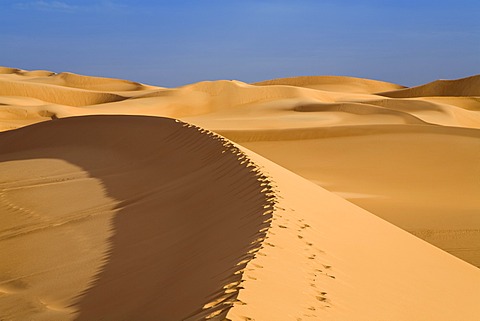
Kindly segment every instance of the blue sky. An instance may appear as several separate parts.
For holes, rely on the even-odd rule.
[[[149,84],[171,87],[204,80],[233,79],[250,82],[274,78],[302,75],[345,75],[383,80],[412,86],[438,79],[458,78],[480,73],[480,0],[359,1],[347,0],[299,0],[295,1],[271,0],[180,0],[176,1],[90,0],[81,1],[63,0],[0,0],[0,44],[0,65],[25,69],[45,69],[57,72],[68,71],[82,74],[122,78]]]

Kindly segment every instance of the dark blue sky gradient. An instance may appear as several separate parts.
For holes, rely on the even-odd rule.
[[[82,74],[115,77],[168,87],[181,85],[202,80],[233,79],[250,82],[274,78],[301,75],[345,75],[383,80],[412,86],[438,79],[458,78],[480,73],[480,0],[358,1],[332,1],[208,0],[186,1],[144,1],[122,0],[115,1],[29,0],[0,0],[0,44],[0,65],[28,69],[45,69],[58,72],[69,71]]]

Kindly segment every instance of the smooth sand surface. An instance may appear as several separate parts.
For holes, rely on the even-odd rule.
[[[475,320],[480,314],[478,306],[480,274],[478,269],[417,238],[314,184],[261,157],[247,152],[249,156],[272,178],[280,198],[265,240],[255,259],[248,264],[243,276],[243,289],[239,294],[238,300],[227,316],[233,320],[455,320]],[[449,269],[455,265],[459,275]]]
[[[480,75],[477,75],[461,79],[451,80],[437,80],[430,83],[415,87],[399,89],[382,93],[380,94],[389,97],[395,97],[400,98],[413,97],[436,96],[480,96]]]
[[[480,288],[480,96],[477,76],[449,81],[443,80],[412,88],[373,80],[334,76],[284,78],[249,84],[238,81],[207,81],[176,88],[155,87],[124,80],[0,67],[0,156],[0,319],[11,320],[363,320],[479,320]]]

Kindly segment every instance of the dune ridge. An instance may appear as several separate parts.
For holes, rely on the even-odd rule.
[[[110,93],[90,91],[73,88],[69,88],[57,86],[53,86],[48,84],[38,84],[24,81],[10,80],[5,80],[0,78],[0,95],[5,96],[20,96],[39,99],[44,101],[63,105],[74,106],[82,106],[100,104],[108,102],[124,100],[125,97]]]
[[[114,203],[111,215],[111,226],[107,229],[94,232],[111,235],[107,238],[108,248],[101,257],[92,258],[88,253],[89,248],[82,249],[83,261],[76,260],[58,269],[49,269],[33,279],[28,272],[39,268],[38,262],[26,267],[22,261],[2,265],[3,270],[8,269],[21,275],[9,275],[15,282],[3,279],[0,288],[10,284],[9,290],[0,296],[1,317],[20,321],[23,316],[43,320],[92,320],[101,315],[109,315],[109,319],[134,318],[154,319],[160,315],[167,319],[178,320],[220,318],[234,302],[239,289],[238,281],[245,266],[260,246],[275,202],[270,182],[239,149],[219,136],[202,129],[169,119],[134,116],[86,116],[43,123],[0,135],[1,158],[3,165],[20,160],[39,161],[46,159],[59,159],[81,167],[86,174],[100,180],[110,201],[100,198],[98,202]],[[95,236],[87,229],[95,220],[90,213],[75,212],[74,201],[62,209],[72,213],[67,223],[59,223],[65,216],[54,218],[42,210],[41,198],[21,205],[42,218],[43,226],[36,227],[27,217],[24,232],[16,230],[15,225],[3,232],[2,247],[13,246],[5,255],[17,250],[17,256],[44,256],[42,252],[36,254],[17,245],[34,241],[43,242],[42,235],[54,235],[61,240],[62,229],[73,228],[83,234],[84,242],[76,245],[86,246]],[[84,260],[90,257],[89,264],[98,266],[98,273],[84,276],[85,282],[73,288],[68,302],[55,296],[56,290],[71,283],[70,269],[79,269]],[[2,193],[9,199],[14,199],[9,190],[28,189],[31,183],[14,180],[6,183],[3,176]],[[67,247],[57,244],[56,253],[68,258],[75,249],[68,237],[63,242]],[[52,184],[76,184],[81,188],[81,181],[51,177]],[[119,125],[126,128],[121,133],[115,132]],[[21,280],[26,285],[20,288],[14,285]],[[37,299],[44,302],[43,307],[34,304]],[[40,190],[49,184],[34,185]],[[38,167],[39,175],[49,175]],[[142,292],[142,299],[138,297],[137,287]],[[149,136],[149,144],[140,143]],[[11,213],[8,209],[3,208],[2,213]],[[32,136],[31,140],[24,140],[24,136]],[[110,300],[113,292],[116,299]],[[9,262],[5,256],[2,262]]]
[[[29,71],[16,68],[6,67],[0,66],[0,74],[13,74],[23,76],[28,76],[32,77],[39,76],[50,76],[55,75],[55,72],[53,72],[45,70],[35,70]]]
[[[480,96],[480,75],[476,75],[468,77],[452,80],[437,80],[430,83],[414,87],[378,93],[380,95],[395,98],[404,98],[430,96]]]
[[[145,88],[142,84],[131,81],[116,79],[99,77],[85,76],[67,72],[63,72],[63,73],[48,75],[48,77],[39,77],[28,80],[29,81],[68,87],[97,91],[134,91],[141,90]]]
[[[135,91],[148,88],[148,86],[140,84],[141,83],[126,80],[102,77],[86,76],[68,72],[57,73],[45,70],[36,70],[30,71],[14,68],[4,67],[0,66],[0,73],[6,76],[11,75],[24,76],[21,78],[16,77],[15,79],[22,79],[28,82],[35,82],[75,88],[98,91]]]
[[[252,83],[255,85],[260,86],[283,85],[295,86],[316,89],[330,91],[346,91],[358,93],[373,93],[382,91],[403,89],[407,87],[382,81],[343,76],[301,76],[299,77],[281,78]]]

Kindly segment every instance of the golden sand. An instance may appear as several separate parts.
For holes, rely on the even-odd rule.
[[[251,84],[235,81],[201,82],[177,88],[156,87],[124,80],[0,67],[0,300],[0,319],[9,320],[447,320],[478,320],[480,316],[480,215],[480,75],[456,80],[442,80],[412,88],[379,81],[348,77],[324,76],[277,79]]]

